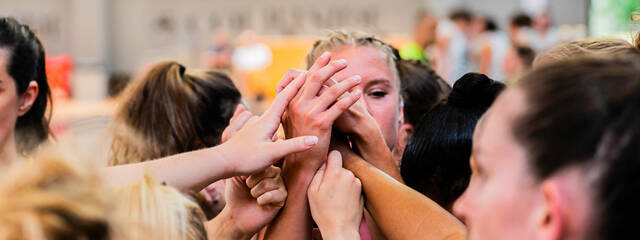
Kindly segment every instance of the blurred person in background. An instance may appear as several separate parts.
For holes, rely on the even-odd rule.
[[[413,32],[413,38],[411,42],[404,45],[400,49],[399,54],[404,59],[421,61],[425,63],[430,63],[430,59],[426,52],[428,47],[434,43],[436,39],[436,33],[438,22],[437,17],[424,10],[420,10],[417,15],[414,23]]]
[[[217,69],[232,70],[232,56],[234,48],[231,37],[226,29],[219,29],[212,34],[212,46],[208,50],[205,56],[206,66],[213,69]]]
[[[507,76],[506,82],[510,84],[517,80],[521,76],[525,73],[531,68],[536,55],[535,51],[531,48],[527,46],[522,46],[512,45],[509,49],[503,63],[503,67]]]
[[[496,23],[490,17],[479,15],[473,17],[472,29],[471,48],[473,62],[478,72],[488,75],[490,77],[499,81],[505,81],[507,77],[502,64],[503,63],[510,45],[509,38],[507,34],[499,29]]]
[[[533,21],[530,16],[525,13],[516,13],[509,20],[507,33],[511,41],[512,45],[525,45],[527,46],[531,44],[532,38],[533,25]]]
[[[557,44],[561,41],[560,37],[556,28],[552,26],[552,21],[551,17],[549,13],[545,11],[541,11],[534,15],[532,27],[534,31],[532,32],[531,37],[531,44],[532,48],[536,51],[542,51]]]
[[[400,126],[398,133],[398,142],[392,151],[395,162],[400,166],[403,153],[411,135],[418,126],[422,117],[436,105],[446,98],[451,89],[447,82],[442,79],[435,71],[423,62],[415,60],[405,60],[403,59],[396,62],[401,82],[401,91],[404,120]]]
[[[438,25],[438,35],[437,46],[439,59],[437,65],[437,70],[440,75],[452,85],[456,82],[455,81],[472,69],[469,48],[469,42],[472,24],[472,13],[466,9],[456,9],[449,14],[448,21],[445,21]]]
[[[45,65],[45,51],[41,42],[32,30],[27,26],[10,17],[0,17],[0,113],[0,162],[0,166],[22,159],[28,159],[31,152],[50,137],[50,130],[49,126],[50,114],[47,110],[52,98],[47,80]]]

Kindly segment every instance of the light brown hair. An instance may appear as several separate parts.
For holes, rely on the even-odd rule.
[[[212,146],[219,144],[222,132],[227,125],[236,107],[240,102],[240,93],[226,74],[213,71],[187,71],[185,67],[176,62],[168,61],[155,64],[143,77],[130,84],[123,92],[120,100],[122,105],[117,112],[114,120],[113,129],[114,138],[111,147],[109,159],[109,165],[115,165],[139,162],[155,159],[170,155]]]

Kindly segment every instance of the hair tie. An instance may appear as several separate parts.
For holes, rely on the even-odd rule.
[[[183,65],[179,64],[178,64],[180,68],[179,70],[180,72],[180,76],[183,77],[186,70],[186,69]]]

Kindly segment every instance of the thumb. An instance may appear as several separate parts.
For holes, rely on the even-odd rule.
[[[314,146],[318,143],[318,137],[314,136],[301,136],[303,137],[298,137],[281,141],[274,142],[269,144],[268,150],[270,151],[270,155],[274,159],[279,159],[293,153],[301,152],[309,149]]]
[[[339,151],[334,150],[330,152],[327,161],[327,172],[331,172],[336,171],[343,169],[342,166],[342,157]]]

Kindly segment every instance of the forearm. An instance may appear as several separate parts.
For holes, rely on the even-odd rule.
[[[326,230],[320,229],[320,230],[323,240],[360,240],[360,236],[358,230],[359,229],[341,229],[337,228],[335,229],[324,229]]]
[[[463,224],[448,212],[430,199],[404,185],[353,154],[346,154],[345,167],[353,172],[362,182],[363,190],[367,199],[366,206],[385,236],[389,239],[414,239],[418,238],[427,239],[466,239],[466,230]],[[394,207],[389,207],[389,203],[393,203]]]
[[[377,125],[368,124],[364,124],[357,129],[354,137],[355,143],[361,155],[365,160],[395,179],[400,182],[403,182],[398,166],[396,165],[391,152],[388,147],[382,134]]]
[[[196,192],[201,190],[209,184],[221,179],[225,179],[234,175],[232,160],[227,158],[223,153],[223,144],[215,147],[183,153],[155,160],[138,163],[102,168],[101,173],[108,185],[123,185],[138,181],[142,178],[145,173],[151,174],[157,181],[164,182],[182,191],[191,191]]]
[[[283,168],[283,178],[288,191],[288,195],[284,207],[274,221],[268,227],[264,239],[311,239],[312,220],[307,195],[307,190],[310,183],[317,168],[312,162],[307,162],[308,166],[303,166],[304,161],[290,159],[286,159]]]

